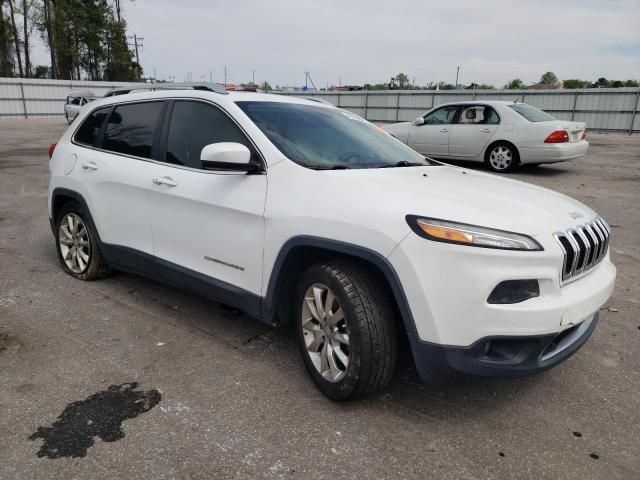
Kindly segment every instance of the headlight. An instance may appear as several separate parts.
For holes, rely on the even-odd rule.
[[[414,215],[407,215],[406,220],[414,232],[423,237],[435,241],[488,248],[514,250],[543,251],[542,246],[534,239],[526,235],[478,226],[430,218],[419,217]]]

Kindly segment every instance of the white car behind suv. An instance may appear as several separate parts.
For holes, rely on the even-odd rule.
[[[270,324],[294,324],[305,365],[317,386],[330,398],[343,400],[369,394],[385,386],[393,376],[401,336],[407,338],[418,370],[424,381],[443,381],[457,372],[485,376],[517,376],[542,371],[566,359],[585,343],[597,325],[599,308],[611,295],[617,270],[609,259],[610,228],[593,210],[563,195],[531,185],[437,163],[418,154],[373,125],[348,112],[306,100],[252,93],[227,93],[214,85],[124,95],[101,99],[84,108],[50,153],[49,215],[61,265],[67,273],[81,280],[94,280],[116,268],[161,280],[241,309]]]
[[[498,172],[508,172],[523,164],[538,165],[545,163],[554,163],[576,159],[586,154],[589,145],[586,139],[586,128],[584,123],[559,120],[529,104],[498,101],[475,101],[444,104],[434,108],[410,122],[385,125],[384,130],[422,154],[434,158],[484,162],[491,171]]]

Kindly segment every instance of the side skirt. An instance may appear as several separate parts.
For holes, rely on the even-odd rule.
[[[274,324],[269,320],[260,315],[260,309],[262,298],[258,295],[214,278],[142,252],[122,246],[101,243],[100,247],[107,263],[115,269],[138,275],[195,293],[211,300],[237,308],[266,323]]]

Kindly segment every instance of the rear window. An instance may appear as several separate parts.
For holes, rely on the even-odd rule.
[[[530,105],[526,104],[517,103],[508,105],[511,109],[515,111],[527,120],[531,122],[539,122],[555,120],[555,118],[547,113]]]
[[[145,103],[118,105],[110,117],[106,129],[102,148],[109,151],[145,158],[151,158],[153,141],[163,106],[163,102],[145,102]]]
[[[78,143],[90,146],[95,146],[97,137],[107,115],[111,109],[111,107],[97,109],[87,117],[78,130],[75,135],[75,141]]]

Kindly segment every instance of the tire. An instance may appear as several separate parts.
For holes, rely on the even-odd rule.
[[[68,274],[80,280],[90,281],[107,276],[110,272],[100,250],[97,240],[97,235],[91,222],[87,221],[81,207],[77,203],[67,202],[60,210],[56,218],[55,227],[55,234],[57,254],[64,271]]]
[[[488,147],[485,153],[485,163],[490,170],[497,173],[505,173],[513,171],[519,164],[519,154],[516,148],[512,144],[505,142],[496,142]]]
[[[345,401],[369,395],[384,388],[391,380],[397,361],[398,339],[392,306],[387,292],[373,274],[360,266],[346,261],[328,261],[312,265],[302,276],[295,294],[295,313],[296,335],[305,365],[315,384],[325,395],[334,400]],[[315,315],[312,311],[318,304],[320,308]],[[325,321],[321,323],[317,319],[324,314]],[[326,359],[321,359],[324,350]]]

